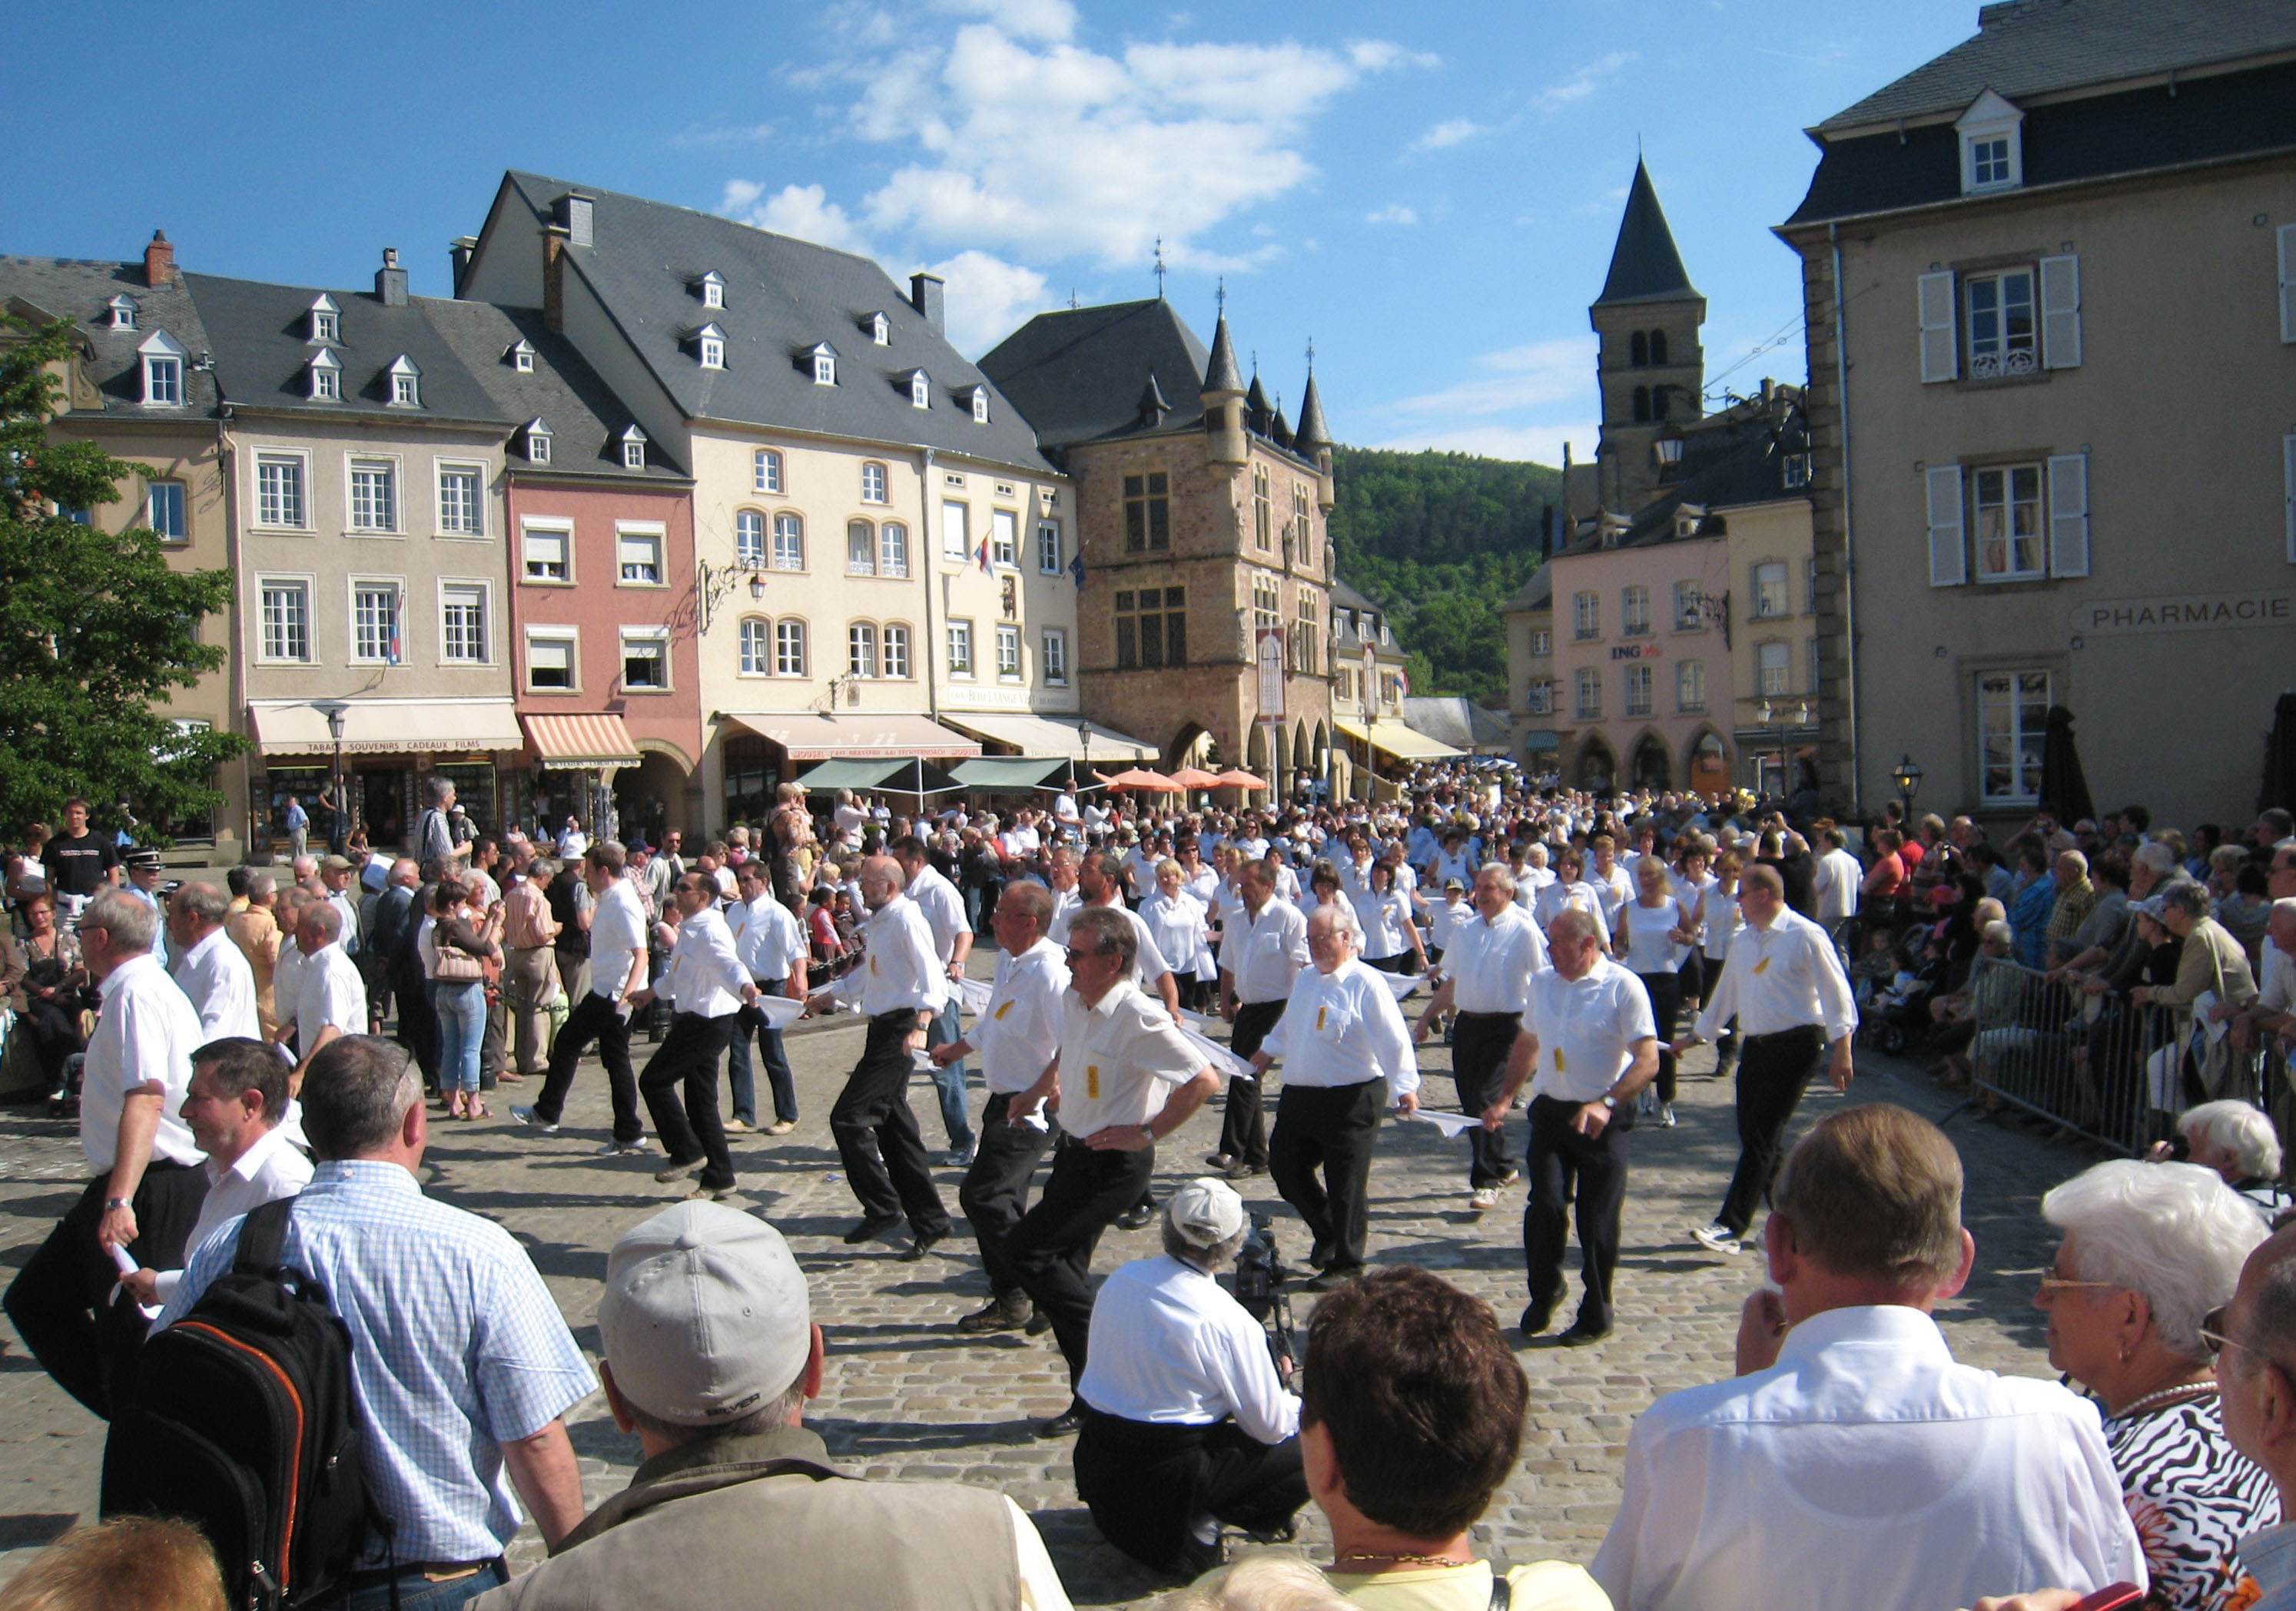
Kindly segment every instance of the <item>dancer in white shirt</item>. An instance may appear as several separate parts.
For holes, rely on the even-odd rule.
[[[196,882],[181,886],[169,900],[168,927],[173,943],[171,973],[200,1016],[202,1034],[209,1041],[236,1037],[262,1039],[253,970],[244,953],[232,942],[225,928],[229,898],[213,884]]]
[[[760,992],[739,960],[730,931],[717,910],[718,887],[711,874],[697,871],[685,875],[673,887],[672,899],[679,914],[676,945],[660,982],[632,998],[641,1010],[657,997],[667,998],[674,1009],[670,1029],[638,1078],[638,1089],[669,1159],[654,1178],[665,1185],[700,1172],[693,1197],[721,1201],[734,1193],[736,1179],[718,1101],[718,1069],[742,1006],[756,1002]]]

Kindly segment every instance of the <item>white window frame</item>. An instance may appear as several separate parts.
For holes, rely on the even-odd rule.
[[[647,468],[647,453],[649,439],[640,429],[633,424],[623,432],[620,438],[622,468],[628,470],[643,470]]]
[[[1972,380],[1999,380],[2038,373],[2042,366],[2038,274],[2031,264],[2019,264],[1958,276],[1967,372]],[[1993,351],[1980,351],[1981,313],[1977,304],[1981,287],[1993,287],[1994,306],[1989,309],[1995,326]],[[2011,282],[2021,281],[2027,326],[2021,334],[2022,347],[2013,345],[2021,338],[2010,329]]]
[[[848,675],[875,681],[879,675],[879,632],[875,623],[868,621],[851,621],[848,628]]]
[[[1551,658],[1553,651],[1553,639],[1552,629],[1532,629],[1529,637],[1529,654],[1534,658]]]
[[[1980,800],[1988,806],[2038,804],[2046,712],[2054,695],[2053,674],[2045,668],[2025,666],[1982,669],[1975,674],[1976,780]],[[2008,748],[2005,763],[2010,773],[2010,789],[1997,792],[1991,787],[1988,753],[1991,714],[1998,708],[2006,718],[2003,732]],[[2022,712],[2029,702],[2023,698],[2025,680],[2033,676],[2042,680],[2038,707],[2043,725],[2029,732],[2025,729]],[[2033,788],[2019,788],[2030,774]]]
[[[660,523],[617,521],[615,527],[615,586],[622,588],[662,589],[668,585],[666,526]],[[652,568],[652,577],[632,577],[626,573],[634,561],[641,570]]]
[[[696,338],[698,364],[701,368],[720,372],[725,368],[726,345],[724,334],[713,325],[700,332]]]
[[[530,373],[536,371],[537,348],[522,338],[511,349],[512,364],[515,372]]]
[[[783,492],[783,457],[779,451],[769,448],[757,448],[753,454],[753,470],[752,491],[779,495]]]
[[[401,354],[388,369],[390,394],[388,405],[396,408],[416,409],[422,408],[420,370],[406,355]]]
[[[525,428],[525,454],[529,463],[546,464],[553,462],[553,444],[554,434],[542,419],[538,417]]]
[[[722,309],[725,306],[723,279],[713,271],[704,274],[699,282],[701,304],[705,308]]]
[[[1621,587],[1621,615],[1620,635],[1624,637],[1645,637],[1652,634],[1652,627],[1650,590],[1646,585],[1634,584]]]
[[[972,417],[975,422],[985,424],[990,421],[989,394],[986,387],[975,386],[972,390],[970,403]]]
[[[1703,660],[1694,658],[1679,660],[1676,663],[1677,686],[1676,695],[1677,714],[1702,713],[1707,707]]]
[[[1574,641],[1584,642],[1599,641],[1601,637],[1600,617],[1600,593],[1595,590],[1584,590],[1573,594]]]
[[[1039,575],[1060,576],[1065,568],[1063,534],[1061,524],[1058,520],[1039,519],[1037,526],[1037,568]]]
[[[1022,678],[1023,661],[1020,627],[1015,624],[999,623],[996,630],[996,675],[999,682],[1017,682]]]
[[[882,311],[872,315],[870,332],[873,344],[888,347],[890,343],[890,330],[889,318]]]
[[[1574,675],[1574,710],[1578,721],[1598,721],[1602,719],[1602,682],[1600,670],[1594,667],[1579,667]]]
[[[756,570],[765,568],[768,563],[770,520],[767,511],[747,507],[735,511],[734,536],[736,567]],[[754,525],[754,544],[746,540],[745,527]]]
[[[262,530],[311,532],[311,454],[303,449],[258,447],[250,454],[250,475],[254,483],[250,490],[250,506],[254,513],[253,527]],[[264,486],[265,469],[292,469],[294,484],[291,492],[292,510],[287,509],[284,495],[279,500],[280,519],[266,519],[266,500]]]
[[[145,498],[145,525],[165,544],[181,544],[188,541],[188,487],[182,480],[166,478],[147,480]],[[172,503],[172,530],[159,519],[163,491],[169,495],[164,501]]]
[[[400,536],[405,530],[403,462],[396,454],[346,454],[344,457],[344,527],[347,533],[360,536]],[[387,524],[361,523],[357,518],[359,478],[380,470],[387,473],[386,487],[391,506],[387,511]]]
[[[910,378],[910,399],[913,408],[928,411],[931,406],[931,384],[929,376],[922,371],[917,371]]]
[[[2046,464],[2028,460],[2013,463],[1972,467],[1966,471],[1973,580],[1984,584],[2038,580],[2048,575],[2049,518]],[[1988,539],[1983,529],[1985,513],[1997,507],[2005,523],[2003,534],[1998,539],[2006,565],[2001,568],[1988,568],[1988,546],[1997,539]],[[2025,506],[2031,510],[2032,529],[2021,535],[2015,530],[2016,511]],[[1985,503],[1985,491],[1988,479],[1997,478],[2002,494],[1997,505]],[[2030,501],[2018,496],[2016,481],[2021,473],[2031,476]],[[2030,544],[2032,564],[2021,566],[2016,563],[2020,544]]]
[[[879,524],[879,575],[890,577],[906,577],[910,573],[910,529],[904,521],[888,520]]]
[[[1529,714],[1551,716],[1554,712],[1554,681],[1551,676],[1532,677],[1526,688],[1525,707]],[[1347,697],[1353,698],[1351,691]]]
[[[2017,188],[2022,184],[2021,132],[2024,112],[1997,93],[1987,89],[1972,104],[1956,123],[1959,139],[1959,168],[1961,189],[1964,195],[1988,194]],[[2001,172],[1980,174],[1980,153],[1989,159],[1995,142],[2003,143]]]
[[[183,405],[185,368],[184,358],[180,352],[151,351],[142,354],[144,405],[152,407],[179,407]]]
[[[846,573],[849,576],[873,577],[877,574],[877,531],[873,523],[865,519],[856,518],[848,520]]]
[[[441,577],[438,583],[439,660],[441,666],[462,667],[487,666],[496,664],[496,631],[493,619],[491,585],[486,578]],[[475,657],[450,654],[455,634],[448,627],[448,609],[464,602],[468,594],[477,593],[480,654]]]
[[[774,638],[772,619],[764,616],[750,615],[739,618],[735,637],[737,675],[760,677],[771,675]]]
[[[971,618],[951,618],[947,623],[945,643],[947,673],[951,678],[971,681],[975,680],[976,672],[974,624]]]
[[[340,344],[340,308],[330,297],[323,291],[308,309],[308,340],[314,343]]]
[[[309,359],[307,379],[307,399],[314,401],[341,401],[341,364],[331,350],[323,348]]]
[[[616,681],[618,691],[625,694],[665,694],[673,692],[670,635],[666,628],[622,626],[619,632],[619,654]],[[634,684],[627,680],[627,666],[633,645],[654,649],[661,681],[654,684]]]
[[[308,573],[259,573],[250,592],[256,620],[254,638],[257,662],[267,665],[311,665],[316,663],[316,637],[315,618],[316,577]],[[300,599],[300,624],[303,652],[299,655],[272,652],[267,594],[275,590],[294,592]]]
[[[1066,686],[1068,683],[1068,642],[1065,629],[1046,626],[1040,631],[1040,662],[1043,682],[1049,686]]]
[[[1749,567],[1749,618],[1754,620],[1783,619],[1792,614],[1790,571],[1784,560],[1762,560]],[[1765,571],[1775,572],[1774,594],[1766,588]]]
[[[582,690],[579,631],[577,626],[531,625],[523,628],[522,691],[546,696],[578,694]],[[569,681],[565,686],[538,685],[534,679],[535,652],[537,644],[562,645],[567,652]]]
[[[483,462],[445,460],[433,461],[437,518],[435,523],[439,536],[463,539],[484,539],[488,535],[486,508],[488,500],[487,467]],[[469,512],[471,524],[463,527],[449,526],[447,519],[448,508],[447,487],[449,476],[468,476],[472,489]]]
[[[348,636],[347,647],[349,662],[356,665],[387,666],[406,664],[406,585],[404,577],[356,574],[347,579]],[[400,644],[400,655],[395,661],[389,653],[387,636],[381,652],[367,653],[361,649],[361,603],[362,594],[385,593],[390,593]]]
[[[1651,663],[1639,661],[1628,664],[1622,671],[1622,716],[1628,717],[1649,717],[1654,714],[1654,678]]]
[[[888,680],[914,680],[911,627],[904,622],[888,622],[882,626],[880,634],[881,676]]]
[[[805,519],[794,511],[775,511],[771,519],[768,552],[771,569],[780,572],[802,572],[807,568],[805,560]]]
[[[775,676],[802,678],[809,675],[809,649],[808,623],[800,617],[783,617],[775,619],[773,626]]]
[[[970,503],[955,500],[944,499],[941,504],[941,558],[961,563],[969,561],[972,552],[970,535]]]
[[[1768,639],[1755,644],[1755,693],[1768,699],[1791,696],[1792,671],[1791,645],[1784,639]]]
[[[570,519],[547,519],[528,517],[521,520],[519,567],[520,581],[528,585],[559,587],[573,585],[576,580],[573,525]],[[560,563],[564,574],[557,577],[537,576],[532,573],[529,548],[537,536],[553,539],[560,545]]]
[[[882,505],[890,503],[890,473],[888,466],[879,461],[865,461],[861,467],[861,501],[865,503]]]
[[[815,385],[833,386],[837,384],[836,374],[836,358],[829,354],[816,353],[812,359],[812,375]]]
[[[999,568],[1013,569],[1018,567],[1018,511],[1007,509],[991,508],[990,556],[992,564]]]
[[[137,329],[138,307],[134,298],[121,292],[108,301],[109,328],[113,331],[133,331]]]

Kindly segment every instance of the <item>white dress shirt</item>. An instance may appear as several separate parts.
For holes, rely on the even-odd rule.
[[[171,972],[200,1018],[204,1042],[228,1037],[261,1038],[253,970],[245,955],[220,927],[174,959]]]
[[[742,989],[753,982],[737,954],[730,928],[714,906],[683,917],[678,926],[676,942],[664,971],[659,994],[672,1002],[676,1010],[717,1019],[738,1011],[742,1004]]]
[[[1167,897],[1159,887],[1143,900],[1136,912],[1155,945],[1175,972],[1197,975],[1206,945],[1205,934],[1208,920],[1203,905],[1184,887],[1176,896]]]
[[[368,1030],[368,1004],[365,983],[355,962],[347,954],[340,943],[331,943],[308,957],[298,973],[294,1017],[299,1045],[304,1057],[309,1055],[322,1029],[331,1024],[343,1034],[364,1035]]]
[[[294,932],[289,931],[283,932],[274,966],[273,995],[277,1018],[284,1026],[296,1018],[299,999],[299,977],[306,958]],[[436,953],[429,948],[430,929],[436,920],[426,912],[418,934],[418,949],[422,959],[426,977],[433,969]]]
[[[1584,879],[1566,884],[1558,879],[1541,890],[1533,905],[1533,918],[1542,935],[1554,918],[1568,907],[1587,912],[1596,920],[1598,940],[1607,949],[1611,943],[1610,914],[1611,904],[1605,888]]]
[[[1527,909],[1533,908],[1540,893],[1555,882],[1556,875],[1550,868],[1528,865],[1513,876],[1517,904]]]
[[[1062,949],[1046,937],[1021,953],[1001,955],[995,972],[988,1005],[966,1038],[980,1051],[980,1064],[989,1093],[1014,1094],[1036,1084],[1059,1051],[1062,1000],[1070,980]]]
[[[1279,896],[1274,896],[1254,915],[1242,901],[1227,913],[1219,958],[1220,969],[1233,977],[1234,994],[1239,1002],[1247,1005],[1283,1000],[1291,993],[1296,975],[1309,960],[1305,918],[1299,910]]]
[[[1485,920],[1478,911],[1456,924],[1445,950],[1442,972],[1453,982],[1452,1007],[1460,1012],[1517,1014],[1526,1010],[1530,977],[1550,967],[1546,943],[1538,925],[1512,904],[1502,911],[1495,922]]]
[[[948,985],[945,964],[937,953],[929,924],[916,904],[898,894],[884,906],[871,915],[863,928],[864,962],[846,977],[860,981],[857,999],[860,1011],[872,1018],[901,1009],[938,1014],[947,998]]]
[[[1856,858],[1837,846],[1818,858],[1811,876],[1816,920],[1832,923],[1856,914],[1865,871]]]
[[[1112,1125],[1144,1125],[1161,1111],[1170,1088],[1187,1083],[1208,1066],[1166,1010],[1128,980],[1120,980],[1090,1007],[1072,991],[1062,995],[1059,1059],[1060,1119],[1068,1134],[1082,1139]]]
[[[1768,1035],[1800,1026],[1819,1025],[1828,1043],[1844,1038],[1857,1028],[1857,1012],[1853,994],[1831,940],[1823,928],[1783,906],[1767,929],[1747,924],[1731,942],[1719,986],[1697,1020],[1693,1038],[1710,1042],[1734,1012],[1742,1035]]]
[[[1081,907],[1082,898],[1079,890],[1073,887],[1067,890],[1052,889],[1052,908],[1047,922],[1047,936],[1064,942],[1067,920]]]
[[[1635,1043],[1655,1037],[1654,1018],[1645,986],[1632,970],[1598,953],[1587,973],[1572,982],[1551,968],[1532,977],[1523,1028],[1538,1038],[1540,1053],[1530,1094],[1582,1104],[1603,1099],[1632,1064]]]
[[[1635,885],[1628,866],[1615,862],[1607,874],[1595,868],[1591,856],[1583,874],[1583,880],[1600,895],[1603,914],[1606,918],[1620,904],[1635,896]]]
[[[1129,978],[1144,992],[1153,992],[1158,980],[1173,969],[1152,932],[1140,914],[1119,904],[1104,908],[1123,914],[1135,932],[1136,961]],[[1085,907],[1080,902],[1058,911],[1047,932],[1047,937],[1064,948],[1070,942],[1074,919]]]
[[[2296,957],[2283,950],[2267,936],[2263,944],[2259,1004],[2267,1011],[2282,1013],[2296,1011]]]
[[[594,903],[589,929],[592,993],[611,1001],[619,998],[630,976],[632,953],[636,953],[638,977],[644,982],[649,926],[644,902],[637,888],[627,879],[617,879]]]
[[[1367,893],[1354,903],[1362,926],[1364,958],[1380,961],[1403,954],[1409,950],[1404,926],[1412,917],[1407,895],[1401,889],[1391,885],[1384,893]]]
[[[936,953],[944,965],[953,959],[955,938],[959,934],[970,932],[961,894],[946,877],[928,863],[908,883],[904,892],[907,899],[914,904],[928,925]]]
[[[1420,1082],[1415,1052],[1401,1011],[1383,975],[1357,957],[1328,974],[1313,966],[1300,971],[1283,1014],[1264,1048],[1280,1057],[1285,1086],[1341,1087],[1385,1079],[1390,1100],[1418,1089]]]
[[[1203,1426],[1233,1417],[1239,1427],[1258,1442],[1273,1446],[1298,1433],[1301,1401],[1283,1388],[1270,1356],[1264,1327],[1209,1275],[1167,1254],[1125,1263],[1109,1275],[1095,1299],[1085,1370],[1078,1382],[1077,1395],[1103,1413],[1142,1423]]]
[[[800,961],[810,955],[792,914],[769,892],[749,903],[739,903],[726,909],[723,915],[734,939],[736,953],[746,974],[760,985],[784,985]]]
[[[2053,1382],[1997,1376],[1955,1362],[1933,1320],[1912,1307],[1884,1305],[1831,1309],[1793,1327],[1773,1369],[1662,1396],[1636,1419],[1626,1452],[1622,1504],[1590,1571],[1620,1611],[1775,1611],[1779,1606],[1948,1608],[2045,1584],[2085,1594],[2120,1580],[2144,1586],[2147,1569],[2094,1407]]]
[[[1424,928],[1424,938],[1429,949],[1446,953],[1446,970],[1449,962],[1447,953],[1457,928],[1479,916],[1470,903],[1464,897],[1456,904],[1448,902],[1447,893],[1443,900],[1431,904]]]
[[[1703,950],[1707,958],[1719,961],[1727,957],[1730,945],[1745,924],[1735,894],[1723,892],[1718,879],[1711,879],[1703,898]]]
[[[183,1245],[186,1262],[219,1227],[267,1202],[297,1195],[314,1175],[313,1164],[291,1144],[284,1125],[267,1129],[231,1166],[221,1167],[210,1157],[203,1165],[210,1183],[194,1225]],[[155,1272],[157,1294],[163,1305],[173,1294],[183,1272],[178,1270]]]
[[[152,1084],[160,1088],[160,1117],[151,1155],[188,1165],[204,1159],[179,1112],[192,1076],[191,1055],[203,1042],[200,1020],[184,993],[149,953],[127,958],[101,982],[99,1021],[86,1046],[80,1112],[80,1139],[84,1151],[97,1172],[109,1172],[117,1161],[118,1133],[127,1095]]]

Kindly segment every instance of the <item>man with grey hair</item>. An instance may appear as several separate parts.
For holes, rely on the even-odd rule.
[[[170,898],[167,924],[173,945],[171,974],[195,1008],[206,1042],[229,1038],[261,1039],[254,972],[247,959],[225,929],[230,904],[224,892],[209,882],[193,882],[182,885]]]
[[[458,845],[449,815],[455,803],[455,784],[442,777],[433,777],[428,783],[431,804],[418,815],[413,837],[414,858],[425,868],[434,864],[445,872],[459,867],[459,859],[468,854],[467,846]]]
[[[2082,948],[2076,938],[2099,898],[2089,876],[2088,860],[2078,848],[2058,852],[2052,863],[2052,875],[2057,888],[2046,930],[2047,969],[2059,968]]]
[[[424,1197],[418,1173],[429,1138],[420,1077],[403,1048],[377,1037],[350,1034],[331,1041],[313,1061],[304,1086],[304,1120],[317,1165],[285,1228],[282,1260],[324,1288],[350,1337],[352,1388],[365,1415],[361,1468],[368,1493],[390,1527],[374,1534],[349,1579],[351,1611],[406,1602],[447,1611],[508,1580],[501,1554],[522,1520],[512,1493],[526,1505],[545,1545],[556,1547],[583,1514],[579,1473],[562,1419],[597,1384],[526,1251],[496,1222]],[[225,1226],[194,1254],[158,1324],[182,1321],[234,1262],[243,1220]]]
[[[340,912],[331,903],[324,900],[311,902],[302,912],[298,931],[298,948],[304,959],[296,977],[297,997],[293,1016],[299,1059],[291,1084],[298,1091],[315,1058],[325,1045],[340,1036],[364,1034],[368,1028],[367,995],[359,970],[340,943],[342,934]]]
[[[102,1004],[96,1029],[86,1048],[80,1111],[81,1148],[98,1173],[8,1288],[4,1307],[25,1344],[59,1385],[99,1417],[107,1417],[145,1329],[135,1305],[112,1302],[116,1255],[126,1255],[135,1267],[172,1268],[179,1264],[208,1184],[196,1141],[179,1113],[192,1078],[191,1053],[205,1041],[193,1004],[151,953],[159,928],[159,915],[129,891],[108,887],[82,910],[78,936],[85,964],[99,985]]]
[[[556,1543],[547,1562],[476,1602],[480,1611],[583,1611],[597,1607],[665,1611],[756,1603],[767,1583],[776,1604],[948,1611],[988,1605],[1066,1611],[1070,1603],[1033,1523],[1011,1500],[993,1490],[949,1483],[851,1480],[832,1467],[822,1438],[801,1425],[804,1403],[822,1390],[825,1342],[811,1318],[806,1278],[779,1231],[751,1214],[700,1201],[676,1206],[633,1228],[611,1249],[597,1313],[603,1386],[616,1425],[638,1439],[644,1458],[629,1482]]]

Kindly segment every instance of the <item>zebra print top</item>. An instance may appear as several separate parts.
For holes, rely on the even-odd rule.
[[[2257,1595],[2237,1559],[2236,1546],[2242,1536],[2280,1522],[2281,1508],[2275,1483],[2263,1470],[2234,1449],[2224,1435],[2218,1396],[2213,1392],[2138,1415],[2104,1420],[2104,1436],[2145,1557],[2152,1584],[2145,1605],[2167,1611],[2232,1611]]]

